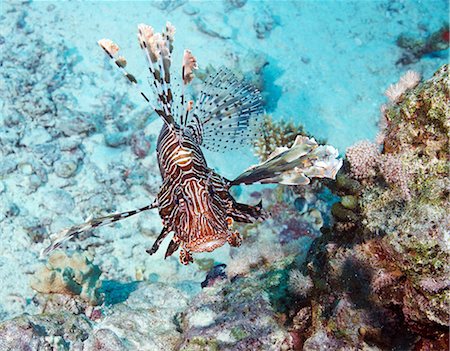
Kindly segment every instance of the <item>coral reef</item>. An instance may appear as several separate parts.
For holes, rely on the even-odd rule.
[[[412,71],[407,71],[400,79],[396,84],[391,84],[387,90],[386,89],[385,95],[389,98],[390,102],[398,102],[404,93],[409,89],[411,89],[417,86],[421,80],[421,76],[419,73]]]
[[[313,288],[313,283],[310,277],[308,276],[303,275],[299,270],[295,269],[294,269],[290,271],[289,276],[289,289],[295,294],[302,297],[307,296],[312,288]]]
[[[419,38],[405,34],[401,34],[397,39],[397,45],[404,50],[401,57],[397,62],[397,64],[407,65],[416,62],[426,55],[448,49],[450,41],[449,32],[449,24],[447,23],[436,31],[424,38]]]
[[[413,347],[417,350],[439,349],[448,338],[450,289],[448,265],[449,257],[447,215],[450,211],[448,199],[449,145],[450,126],[448,116],[449,84],[448,65],[439,69],[431,79],[404,93],[401,100],[391,101],[383,110],[386,123],[381,146],[367,142],[361,142],[348,150],[346,164],[331,187],[342,199],[331,207],[335,222],[331,228],[323,228],[323,235],[312,244],[303,271],[310,275],[315,288],[309,296],[310,312],[300,309],[298,313],[309,313],[309,324],[294,328],[305,350],[313,350],[320,343],[334,349],[362,348],[372,345],[379,349],[408,349]]]
[[[76,295],[93,306],[101,302],[99,291],[101,284],[100,278],[101,272],[100,268],[92,263],[93,259],[85,254],[75,252],[70,256],[61,251],[55,251],[50,256],[46,265],[36,272],[31,283],[31,287],[37,292],[47,294],[55,294]]]

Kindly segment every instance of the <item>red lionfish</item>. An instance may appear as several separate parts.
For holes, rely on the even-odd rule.
[[[291,185],[306,184],[310,181],[308,177],[321,177],[334,178],[342,163],[338,156],[337,150],[330,146],[319,146],[314,140],[299,135],[291,148],[277,148],[264,163],[250,168],[233,180],[226,179],[207,166],[202,147],[224,151],[258,136],[252,133],[263,110],[260,93],[257,89],[237,79],[229,69],[222,68],[205,79],[199,96],[195,102],[188,100],[184,91],[194,78],[194,71],[198,68],[196,59],[188,49],[184,51],[180,85],[172,84],[170,70],[175,28],[168,22],[163,33],[155,33],[152,27],[142,24],[138,26],[139,44],[147,60],[154,99],[150,99],[138,88],[141,95],[164,122],[157,141],[157,157],[162,178],[162,186],[154,202],[147,206],[134,210],[93,219],[51,236],[52,244],[44,250],[45,254],[61,246],[63,242],[91,229],[118,221],[144,211],[157,208],[162,219],[163,229],[151,248],[146,250],[150,255],[155,253],[168,234],[174,233],[165,254],[166,258],[180,248],[180,263],[185,264],[193,262],[192,253],[210,252],[228,242],[232,246],[240,246],[241,238],[238,232],[232,229],[233,222],[250,223],[265,219],[267,215],[260,203],[255,206],[238,203],[230,194],[230,187],[241,184],[276,183]],[[136,78],[125,69],[126,59],[118,55],[119,48],[112,40],[102,39],[98,43],[108,56],[134,86],[139,87]]]

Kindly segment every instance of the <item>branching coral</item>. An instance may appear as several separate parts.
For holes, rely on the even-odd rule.
[[[262,161],[265,161],[272,152],[278,147],[290,147],[293,145],[297,135],[301,135],[308,136],[304,130],[303,126],[294,124],[293,122],[288,122],[284,120],[274,121],[270,115],[265,115],[261,127],[261,137],[254,141],[254,146],[256,154]]]
[[[101,300],[98,289],[101,283],[99,279],[102,272],[98,266],[93,264],[91,258],[84,254],[76,253],[69,257],[65,252],[56,251],[49,257],[47,265],[43,267],[35,274],[31,283],[31,287],[38,292],[46,294],[61,294],[73,296],[79,296],[85,301],[93,305],[97,305]]]

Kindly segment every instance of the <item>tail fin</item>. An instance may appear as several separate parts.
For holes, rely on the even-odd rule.
[[[54,234],[50,236],[51,244],[41,252],[41,257],[45,256],[54,250],[62,246],[63,243],[72,239],[76,237],[80,234],[89,230],[116,222],[132,216],[141,212],[156,208],[158,204],[155,202],[150,205],[145,206],[139,209],[134,210],[120,213],[113,214],[89,220],[83,224],[74,226],[63,230],[58,233]]]
[[[310,178],[329,178],[334,179],[342,164],[342,159],[338,159],[338,152],[334,147],[327,145],[323,145],[319,146],[314,139],[299,135],[291,148],[284,147],[276,149],[265,162],[250,168],[231,182],[231,185],[262,183],[277,183],[287,185],[305,185],[310,183]]]

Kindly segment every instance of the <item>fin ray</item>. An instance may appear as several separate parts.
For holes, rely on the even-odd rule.
[[[156,201],[151,204],[135,210],[118,213],[113,214],[89,220],[82,224],[70,227],[50,236],[51,244],[41,252],[41,257],[48,255],[49,253],[62,246],[63,243],[68,241],[76,237],[82,233],[90,230],[96,228],[106,225],[114,223],[121,220],[125,219],[141,212],[153,209],[157,207],[157,203]]]
[[[260,93],[257,89],[239,80],[229,69],[222,67],[216,73],[211,75],[205,80],[203,88],[192,112],[192,116],[187,125],[193,130],[201,144],[206,148],[215,151],[224,151],[227,149],[236,148],[246,143],[254,137],[256,128],[259,123],[258,118],[263,113],[262,100]]]

